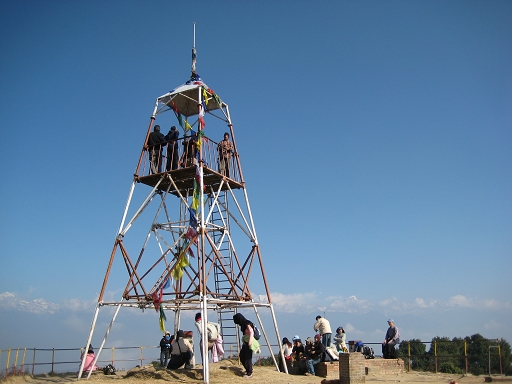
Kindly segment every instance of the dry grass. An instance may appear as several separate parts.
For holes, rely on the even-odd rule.
[[[246,382],[257,384],[282,384],[286,383],[309,384],[337,384],[339,380],[328,380],[318,377],[291,375],[277,372],[274,367],[255,366],[252,379],[242,379],[243,368],[236,361],[228,360],[224,360],[215,364],[210,364],[210,384],[228,384]],[[89,381],[93,384],[129,384],[144,384],[183,383],[195,383],[199,384],[203,382],[202,370],[201,366],[192,370],[182,369],[170,371],[149,365],[139,368],[135,368],[125,372],[119,372],[115,375],[105,375],[100,371],[93,373]],[[448,384],[452,382],[459,384],[471,384],[484,383],[485,376],[467,376],[413,372],[396,375],[372,375],[366,377],[366,382],[379,383],[415,383]],[[6,380],[8,384],[35,383],[61,384],[69,382],[76,382],[76,373],[68,373],[66,374],[10,377]],[[492,381],[498,381],[497,377]]]

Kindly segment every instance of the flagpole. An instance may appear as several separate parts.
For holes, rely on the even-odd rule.
[[[196,75],[196,47],[195,49],[196,41],[196,24],[194,21],[193,26],[193,39],[192,58],[192,76],[195,77]]]

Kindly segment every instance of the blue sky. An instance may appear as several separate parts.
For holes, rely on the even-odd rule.
[[[229,106],[267,275],[282,336],[312,336],[315,315],[324,313],[334,327],[344,325],[349,340],[382,341],[388,317],[393,317],[404,339],[430,340],[433,336],[464,337],[478,332],[489,338],[503,337],[511,342],[512,198],[512,3],[504,1],[349,1],[251,1],[193,2],[5,1],[0,3],[0,158],[4,176],[0,188],[0,324],[0,347],[74,347],[84,345],[116,232],[156,98],[189,79],[193,21],[197,23],[198,72]],[[156,344],[160,336],[154,313],[121,315],[109,339],[110,344]],[[125,333],[135,323],[140,332]],[[31,328],[42,330],[36,335],[25,332]]]

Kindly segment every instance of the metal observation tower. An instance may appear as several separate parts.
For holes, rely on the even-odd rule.
[[[219,95],[205,84],[196,72],[195,41],[192,53],[192,75],[186,83],[157,98],[147,129],[121,221],[113,246],[95,311],[86,345],[91,343],[99,312],[105,306],[115,307],[114,313],[96,356],[97,360],[121,307],[135,307],[143,310],[148,309],[156,327],[160,321],[160,331],[166,330],[164,318],[174,314],[173,332],[179,330],[182,311],[202,312],[203,325],[209,319],[220,324],[225,349],[234,348],[239,352],[241,344],[232,316],[242,308],[255,310],[252,319],[261,331],[260,348],[268,348],[278,370],[278,366],[270,345],[270,339],[264,327],[258,309],[269,310],[283,361],[280,338],[248,196],[229,108]],[[163,135],[170,126],[178,127],[174,139],[155,145],[152,134],[157,124],[161,126]],[[203,382],[209,383],[207,343],[203,343]],[[123,292],[118,300],[106,300],[105,295],[107,286]],[[249,287],[249,279],[258,283],[264,293],[255,297]],[[229,134],[232,149],[226,152],[219,144],[225,133]],[[202,326],[202,339],[207,340],[206,327]],[[84,356],[78,377],[83,376]],[[136,187],[143,190],[142,196],[135,193]],[[171,329],[171,318],[166,328]]]

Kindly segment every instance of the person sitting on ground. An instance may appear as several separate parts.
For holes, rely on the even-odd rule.
[[[393,359],[397,357],[395,346],[397,344],[400,342],[400,334],[398,328],[394,324],[394,320],[389,318],[388,323],[389,327],[386,333],[385,339],[382,343],[382,349],[383,357],[387,359]]]
[[[301,358],[299,365],[299,372],[300,374],[304,374],[308,372],[307,362],[309,358],[311,358],[312,354],[311,354],[313,347],[313,340],[311,337],[307,337],[309,338],[306,338],[306,343],[304,346],[304,353]]]
[[[291,342],[285,337],[282,341],[283,354],[288,367],[290,367],[292,351],[293,350],[293,346]],[[282,363],[282,360],[280,358],[279,367],[281,372],[284,372],[284,367]]]
[[[193,348],[190,342],[185,337],[183,330],[179,330],[176,335],[176,337],[171,344],[171,358],[168,364],[167,368],[173,370],[177,369],[185,365],[185,369],[190,369],[194,367],[191,362],[193,355]]]
[[[305,349],[299,336],[295,335],[292,339],[294,345],[292,349],[292,364],[295,368],[300,366],[300,361],[305,353]]]
[[[324,354],[326,350],[321,340],[322,336],[319,334],[315,334],[315,341],[311,348],[310,354],[307,360],[307,371],[304,375],[315,375],[315,371],[314,366],[322,361]]]
[[[346,345],[346,334],[343,328],[341,326],[336,329],[336,334],[334,337],[336,348],[339,353],[347,353],[348,351]]]
[[[90,343],[87,352],[85,363],[84,365],[83,372],[87,372],[97,370],[98,366],[96,365],[92,366],[95,358],[95,354],[93,348],[91,344]],[[82,360],[84,356],[82,352],[80,359]]]

